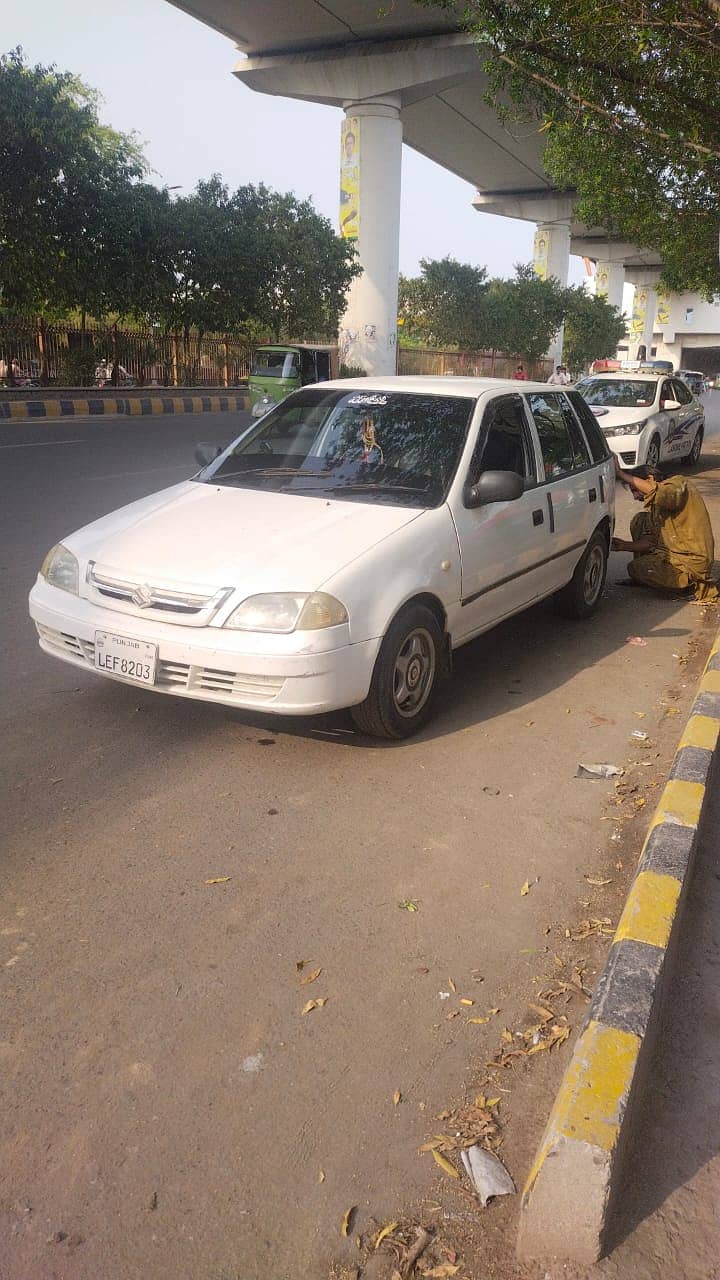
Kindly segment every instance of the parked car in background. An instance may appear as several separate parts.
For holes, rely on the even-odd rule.
[[[577,385],[577,389],[594,413],[610,448],[618,458],[621,466],[627,469],[642,464],[656,465],[671,461],[695,465],[699,460],[704,434],[704,408],[680,377],[659,376],[655,373],[623,372],[595,375],[582,380]]]
[[[700,371],[693,371],[680,369],[677,374],[686,384],[694,395],[698,397],[704,394],[706,390],[706,377],[704,373]]]

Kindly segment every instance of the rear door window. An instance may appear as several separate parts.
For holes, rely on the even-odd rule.
[[[528,394],[528,400],[540,442],[546,480],[553,480],[590,466],[590,454],[564,395],[544,392]]]
[[[610,455],[609,447],[596,418],[581,395],[576,391],[569,391],[568,397],[579,419],[589,446],[593,461],[597,463],[605,461]]]

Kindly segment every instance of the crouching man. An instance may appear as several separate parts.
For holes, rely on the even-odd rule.
[[[714,556],[714,539],[708,511],[700,494],[691,482],[679,475],[664,479],[656,468],[644,465],[624,472],[615,461],[617,478],[630,489],[635,500],[643,503],[644,510],[633,517],[630,527],[631,540],[612,538],[613,550],[632,552],[633,558],[627,566],[631,584],[653,587],[663,591],[692,591],[696,600],[713,601],[720,599],[719,587],[711,578]]]

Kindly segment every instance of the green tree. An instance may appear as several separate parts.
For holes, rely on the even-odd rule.
[[[720,115],[717,106],[720,29],[718,0],[626,0],[610,0],[598,8],[594,0],[548,0],[540,6],[533,0],[416,0],[429,7],[446,9],[476,35],[489,77],[488,100],[503,118],[537,123],[547,133],[546,167],[560,187],[577,192],[577,215],[588,225],[602,225],[610,235],[658,250],[663,258],[665,283],[673,289],[697,288],[709,295],[720,289],[717,234],[720,221]]]
[[[145,173],[145,162],[135,139],[102,125],[98,117],[98,95],[75,76],[42,66],[29,67],[19,49],[0,57],[0,282],[3,306],[24,312],[58,310],[77,303],[82,310],[102,308],[107,290],[105,271],[109,214],[116,202]]]
[[[468,349],[482,349],[488,341],[489,335],[486,301],[489,286],[486,269],[462,263],[446,256],[443,260],[421,260],[421,275],[418,281],[413,281],[412,304],[416,309],[415,313],[430,337],[440,345],[455,345]],[[405,298],[410,302],[410,293],[406,285]]]
[[[509,280],[496,280],[492,282],[488,299],[488,317],[492,336],[491,347],[496,350],[523,356],[530,362],[540,359],[545,353],[562,325],[569,307],[571,291],[563,287],[553,277],[542,281],[534,272],[532,266],[517,264],[513,278]]]
[[[627,333],[625,320],[617,309],[609,305],[605,299],[590,295],[581,286],[567,291],[569,295],[564,332],[563,361],[573,371],[584,371],[592,360],[615,356],[619,344]]]

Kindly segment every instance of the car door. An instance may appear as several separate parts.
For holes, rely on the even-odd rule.
[[[505,394],[492,399],[484,410],[469,468],[451,506],[459,544],[461,563],[461,610],[455,637],[458,643],[486,629],[502,618],[520,610],[541,594],[539,584],[540,566],[549,552],[549,529],[547,505],[539,491],[536,453],[522,398],[519,394]],[[514,501],[490,503],[481,507],[467,508],[464,497],[485,471],[515,471],[523,477],[525,485],[523,494]]]
[[[702,417],[699,406],[689,386],[682,379],[672,379],[672,385],[676,400],[680,402],[680,408],[677,412],[679,428],[679,447],[677,456],[684,457],[689,453]]]
[[[587,444],[567,398],[563,392],[528,392],[527,400],[539,441],[544,479],[542,490],[547,509],[552,546],[552,558],[546,566],[546,591],[556,589],[568,581],[591,534],[601,518],[600,509],[605,499]]]
[[[673,409],[664,408],[667,402],[679,400],[676,390],[676,386],[671,379],[664,378],[661,383],[656,423],[661,442],[660,460],[665,461],[677,458],[683,454],[684,425],[680,415],[680,407]]]

